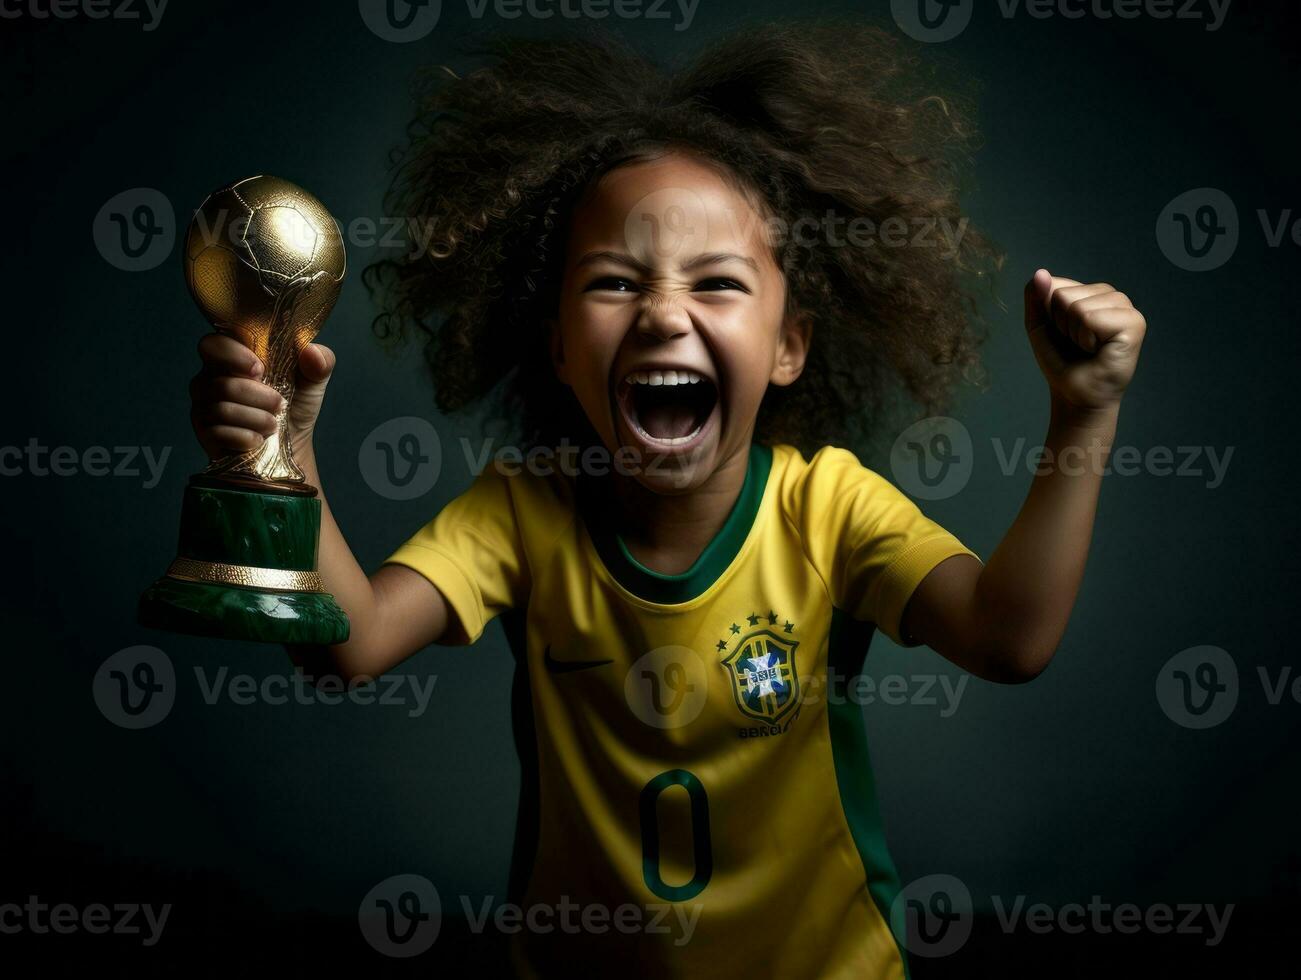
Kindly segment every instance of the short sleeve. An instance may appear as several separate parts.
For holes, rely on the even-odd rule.
[[[494,616],[523,604],[528,582],[528,572],[509,478],[490,468],[485,470],[465,493],[455,499],[387,559],[387,563],[408,566],[429,580],[441,593],[454,614],[440,642],[455,645],[474,643]]]
[[[917,506],[887,480],[859,463],[850,452],[829,447],[818,452],[797,479],[787,499],[805,540],[806,553],[828,586],[834,605],[855,619],[872,622],[895,642],[907,646],[901,635],[903,611],[916,588],[937,564],[958,554],[975,555],[952,534],[923,515]]]

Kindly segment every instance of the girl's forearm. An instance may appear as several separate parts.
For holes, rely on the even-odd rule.
[[[314,677],[341,676],[347,679],[381,673],[373,649],[378,632],[379,606],[374,586],[355,558],[333,515],[323,487],[314,453],[309,449],[296,451],[297,460],[309,483],[320,489],[321,521],[318,551],[318,570],[326,590],[331,593],[349,619],[349,638],[345,643],[331,647],[297,647],[290,650],[293,661]]]
[[[1023,676],[1033,676],[1045,667],[1062,638],[1083,577],[1105,465],[1113,443],[1117,421],[1116,409],[1083,414],[1054,404],[1042,461],[1022,509],[977,579],[973,605],[986,658]]]

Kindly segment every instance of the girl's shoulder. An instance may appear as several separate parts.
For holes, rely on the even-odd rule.
[[[803,491],[869,479],[882,479],[878,474],[864,465],[852,451],[832,445],[822,446],[808,456],[796,447],[785,444],[776,444],[771,447],[773,476],[786,488],[793,491]]]
[[[895,502],[907,499],[888,479],[862,463],[852,451],[831,445],[823,446],[806,458],[802,451],[792,446],[780,444],[772,446],[772,475],[778,504],[785,513],[798,524],[817,523],[818,519],[867,502]]]

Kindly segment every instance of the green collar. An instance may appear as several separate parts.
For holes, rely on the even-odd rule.
[[[762,502],[772,462],[772,449],[752,443],[743,485],[736,501],[724,524],[688,570],[677,575],[665,575],[651,570],[636,560],[614,528],[607,502],[595,496],[591,481],[580,478],[578,482],[578,500],[580,511],[600,559],[619,584],[636,596],[652,603],[668,605],[687,602],[706,592],[730,565],[746,540]]]

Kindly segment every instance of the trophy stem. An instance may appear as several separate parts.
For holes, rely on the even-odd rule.
[[[315,284],[329,278],[322,273],[309,277],[303,277],[286,284],[277,297],[271,319],[271,325],[261,349],[253,348],[265,366],[264,383],[276,390],[286,401],[276,418],[276,429],[259,447],[213,461],[203,475],[213,478],[237,478],[241,484],[249,480],[281,486],[305,483],[305,475],[293,459],[288,429],[289,412],[296,389],[299,354],[310,340],[296,314]]]

